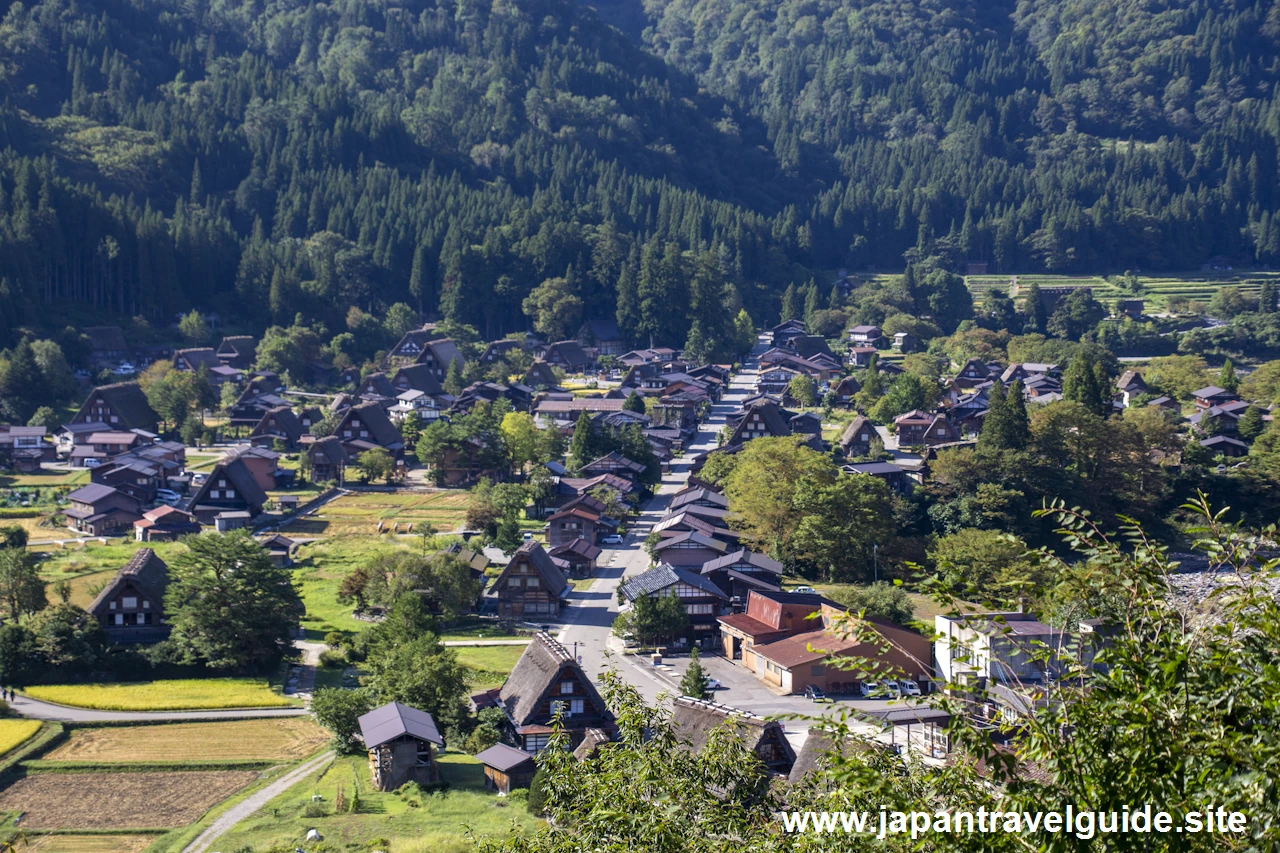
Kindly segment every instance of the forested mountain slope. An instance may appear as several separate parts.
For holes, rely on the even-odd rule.
[[[731,134],[716,126],[734,111],[708,98],[588,11],[561,0],[489,0],[297,2],[47,2],[10,5],[0,32],[4,93],[0,123],[7,152],[0,164],[0,264],[7,273],[7,310],[28,322],[39,303],[82,302],[115,311],[166,318],[189,303],[288,323],[298,311],[339,328],[350,304],[373,310],[400,299],[475,325],[490,336],[525,325],[520,299],[540,282],[576,266],[576,285],[597,317],[613,315],[613,291],[635,240],[706,247],[719,237],[725,260],[743,280],[783,281],[792,273],[771,220],[806,188],[781,174],[762,130],[740,115]]]
[[[951,234],[962,256],[1010,267],[1058,270],[1131,266],[1189,268],[1213,254],[1280,261],[1276,145],[1280,132],[1280,2],[1257,0],[888,0],[646,0],[654,23],[646,38],[660,55],[767,122],[775,154],[800,171],[814,170],[838,183],[816,203],[815,242],[823,247],[845,228],[865,237],[872,258],[916,242],[918,223],[925,236]]]
[[[604,23],[592,8],[563,0],[216,0],[45,0],[7,5],[0,30],[0,333],[85,308],[165,320],[191,305],[239,315],[258,325],[317,320],[340,332],[352,304],[374,313],[397,301],[476,326],[487,337],[526,326],[521,302],[540,282],[563,277],[546,295],[576,294],[586,316],[617,316],[633,338],[681,344],[695,319],[719,322],[689,291],[711,262],[731,287],[707,305],[745,303],[759,320],[775,311],[781,288],[838,266],[900,266],[907,250],[954,269],[967,260],[987,260],[995,269],[1108,270],[1194,267],[1216,253],[1243,261],[1280,262],[1277,167],[1280,0],[991,0],[649,0],[645,48]],[[634,33],[642,10],[634,3],[606,0],[601,11]]]

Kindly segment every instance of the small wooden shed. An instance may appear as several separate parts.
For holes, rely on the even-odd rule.
[[[475,756],[482,763],[486,788],[505,796],[515,789],[530,787],[536,768],[533,755],[505,744],[498,743]]]
[[[424,786],[440,781],[435,748],[444,744],[437,727],[430,713],[392,701],[358,718],[361,733],[367,748],[374,787],[381,791],[394,790],[411,781]]]

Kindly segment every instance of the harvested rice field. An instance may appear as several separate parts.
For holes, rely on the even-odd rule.
[[[22,825],[29,830],[48,829],[99,829],[170,828],[184,826],[197,820],[211,807],[259,778],[255,771],[219,771],[211,772],[66,773],[40,773],[22,778],[0,794],[0,811],[24,812]]]
[[[290,717],[283,718],[76,729],[66,742],[44,756],[44,760],[106,763],[116,762],[251,760],[255,759],[294,760],[302,758],[321,748],[328,739],[328,733],[308,718]]]
[[[383,533],[416,533],[423,524],[430,524],[443,533],[460,527],[471,499],[468,491],[442,490],[429,492],[384,492],[347,494],[327,503],[314,514],[297,520],[285,526],[285,531],[292,536],[333,536],[347,534],[378,534],[381,523]]]

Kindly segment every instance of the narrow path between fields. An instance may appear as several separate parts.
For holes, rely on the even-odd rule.
[[[333,752],[328,752],[302,765],[233,806],[220,816],[183,849],[182,853],[205,853],[213,844],[220,837],[241,821],[249,817],[273,799],[333,758]]]
[[[19,694],[8,705],[20,715],[31,718],[59,722],[165,721],[184,720],[213,720],[296,716],[308,713],[306,707],[176,711],[107,711],[72,707],[41,701]]]

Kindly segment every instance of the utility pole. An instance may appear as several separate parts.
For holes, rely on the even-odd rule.
[[[878,543],[873,543],[873,562],[874,582],[878,582]]]

